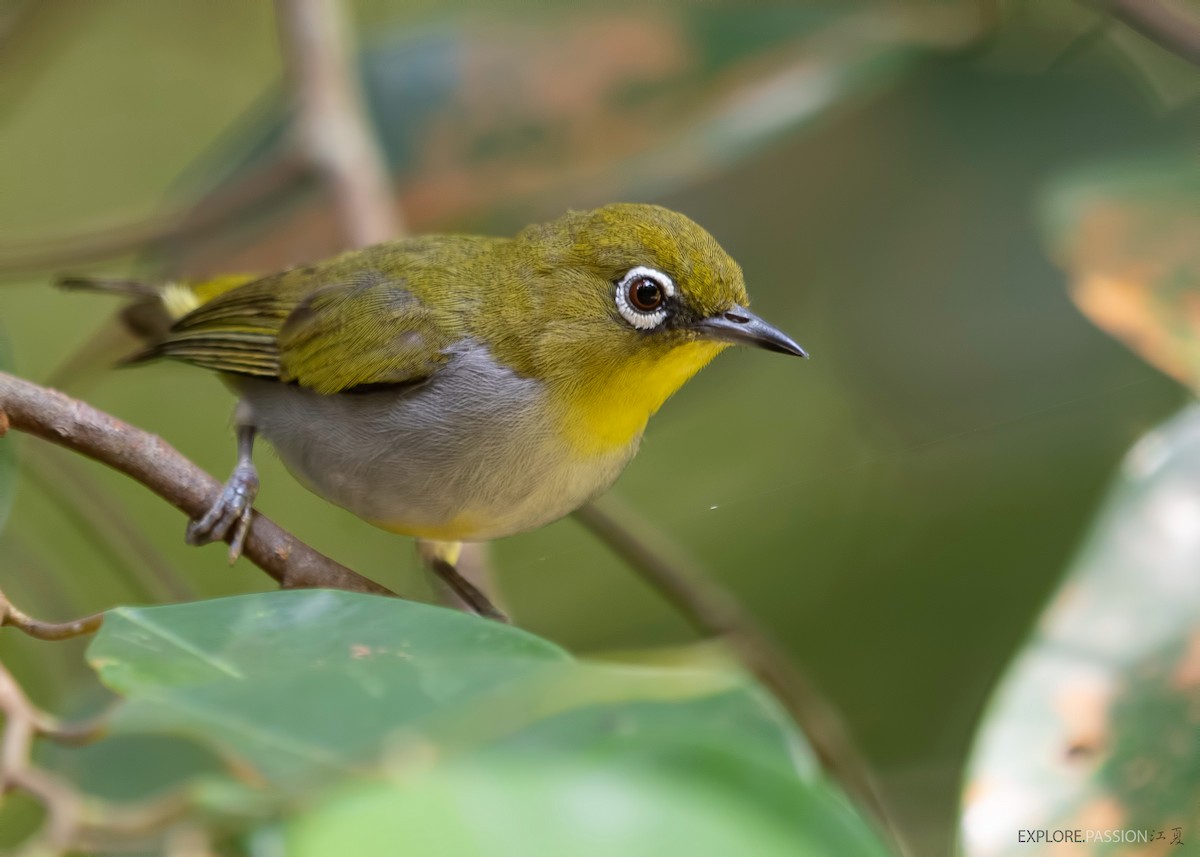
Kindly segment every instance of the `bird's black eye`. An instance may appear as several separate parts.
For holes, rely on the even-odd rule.
[[[666,298],[660,283],[648,276],[640,276],[633,279],[627,286],[629,303],[638,310],[644,312],[652,312],[661,306]]]

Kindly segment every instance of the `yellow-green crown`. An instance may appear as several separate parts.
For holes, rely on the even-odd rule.
[[[748,300],[741,269],[706,230],[684,215],[657,205],[618,203],[587,211],[572,211],[555,221],[530,227],[522,232],[518,239],[540,247],[543,263],[549,267],[571,265],[588,267],[605,280],[614,281],[634,266],[644,266],[663,272],[672,278],[691,309],[699,316],[715,314],[735,305],[747,306]]]

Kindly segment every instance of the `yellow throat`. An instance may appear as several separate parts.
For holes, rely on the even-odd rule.
[[[582,375],[583,380],[565,387],[561,395],[560,421],[565,436],[574,449],[582,455],[603,454],[629,446],[642,434],[649,419],[668,398],[726,347],[724,342],[697,341],[679,345],[664,354],[651,352],[628,357],[615,364],[598,365]]]

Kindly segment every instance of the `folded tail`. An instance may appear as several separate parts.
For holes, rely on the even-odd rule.
[[[58,287],[68,290],[90,291],[117,294],[141,298],[155,298],[159,295],[161,286],[143,281],[115,278],[106,278],[75,276],[68,275],[60,278],[57,282]]]
[[[60,278],[57,283],[59,287],[68,290],[114,294],[132,299],[121,312],[121,321],[136,337],[151,345],[162,339],[176,321],[218,295],[257,279],[259,275],[230,275],[202,281],[188,282],[184,281],[152,282],[120,278],[106,278],[68,275]],[[134,355],[130,360],[136,360],[143,355]]]

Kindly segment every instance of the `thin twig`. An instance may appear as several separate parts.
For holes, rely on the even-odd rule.
[[[20,244],[0,245],[0,276],[25,273],[42,270],[71,268],[131,253],[147,247],[194,240],[227,225],[255,209],[264,206],[300,185],[311,172],[307,164],[294,157],[283,157],[262,167],[249,176],[214,192],[198,205],[189,205],[168,213],[111,227],[47,237]]]
[[[0,661],[0,712],[3,716],[3,730],[0,734],[0,796],[10,790],[19,788],[39,801],[47,813],[40,831],[18,853],[31,855],[58,854],[80,846],[89,833],[127,837],[150,834],[161,830],[183,814],[190,805],[186,792],[176,791],[136,803],[113,803],[81,794],[68,782],[34,764],[32,756],[34,738],[40,735],[69,743],[83,743],[104,734],[108,716],[104,714],[79,724],[64,724],[32,703],[7,668]]]
[[[176,790],[138,803],[120,804],[94,799],[86,799],[82,806],[81,818],[82,826],[97,833],[125,838],[145,836],[161,832],[165,826],[179,818],[191,807],[193,802],[185,790]]]
[[[296,104],[295,133],[301,154],[314,166],[331,193],[339,220],[350,246],[361,247],[398,237],[404,229],[392,201],[386,164],[370,128],[355,66],[352,32],[339,0],[277,0],[276,6],[282,52]]]
[[[198,519],[216,501],[221,489],[220,483],[162,440],[77,400],[0,371],[0,412],[5,413],[12,427],[93,458],[133,478],[188,515],[189,519]],[[243,554],[285,588],[323,587],[378,594],[394,595],[390,590],[352,571],[308,546],[261,514],[255,512]]]
[[[0,660],[0,710],[5,716],[3,732],[0,738],[0,795],[15,785],[13,781],[28,764],[34,736],[36,732],[37,712],[27,698],[17,682]]]
[[[78,619],[60,623],[47,622],[33,618],[18,609],[7,598],[0,590],[0,626],[11,626],[34,638],[45,640],[62,640],[94,633],[102,624],[104,613],[98,613]]]
[[[1162,48],[1195,65],[1200,65],[1200,20],[1182,15],[1159,0],[1092,0],[1092,6],[1111,15],[1116,19]]]
[[[3,788],[4,773],[13,767],[13,755],[28,749],[28,743],[23,736],[27,730],[64,745],[81,745],[93,742],[106,734],[111,714],[111,710],[77,722],[65,722],[33,705],[24,694],[15,679],[0,661],[0,713],[17,712],[18,734],[16,738],[7,735],[3,744],[5,749],[0,755],[0,792]],[[18,612],[7,599],[4,593],[0,591],[0,606],[11,612]],[[12,623],[0,622],[0,624],[12,624],[22,630],[21,626]],[[96,622],[92,632],[100,625]],[[52,637],[43,639],[65,639]]]
[[[824,769],[873,814],[899,847],[903,845],[896,825],[868,764],[858,751],[835,708],[730,593],[709,577],[673,555],[677,552],[660,544],[662,536],[648,531],[629,513],[616,507],[616,501],[609,497],[602,508],[594,502],[575,511],[574,517],[669,600],[699,633],[723,638],[745,668],[774,695],[805,734]]]
[[[81,721],[65,722],[49,714],[44,714],[45,719],[38,723],[38,731],[41,736],[58,744],[66,746],[83,746],[94,742],[108,735],[111,719],[117,706],[113,705],[97,714]]]
[[[404,236],[405,227],[394,203],[386,163],[367,113],[355,66],[353,31],[340,0],[276,0],[281,45],[296,110],[294,133],[298,148],[323,183],[334,206],[334,213],[349,247],[360,247]],[[460,558],[458,573],[481,590],[492,604],[502,603],[485,546],[467,544]],[[461,608],[468,607],[457,594],[439,583],[436,596],[444,603]]]
[[[32,854],[41,851],[56,853],[67,849],[77,827],[80,801],[71,786],[46,772],[35,768],[32,762],[33,741],[38,732],[38,721],[49,718],[30,702],[11,673],[0,663],[0,711],[4,716],[3,734],[0,738],[0,796],[13,789],[20,788],[38,799],[46,809],[46,818],[41,831],[23,850]]]

